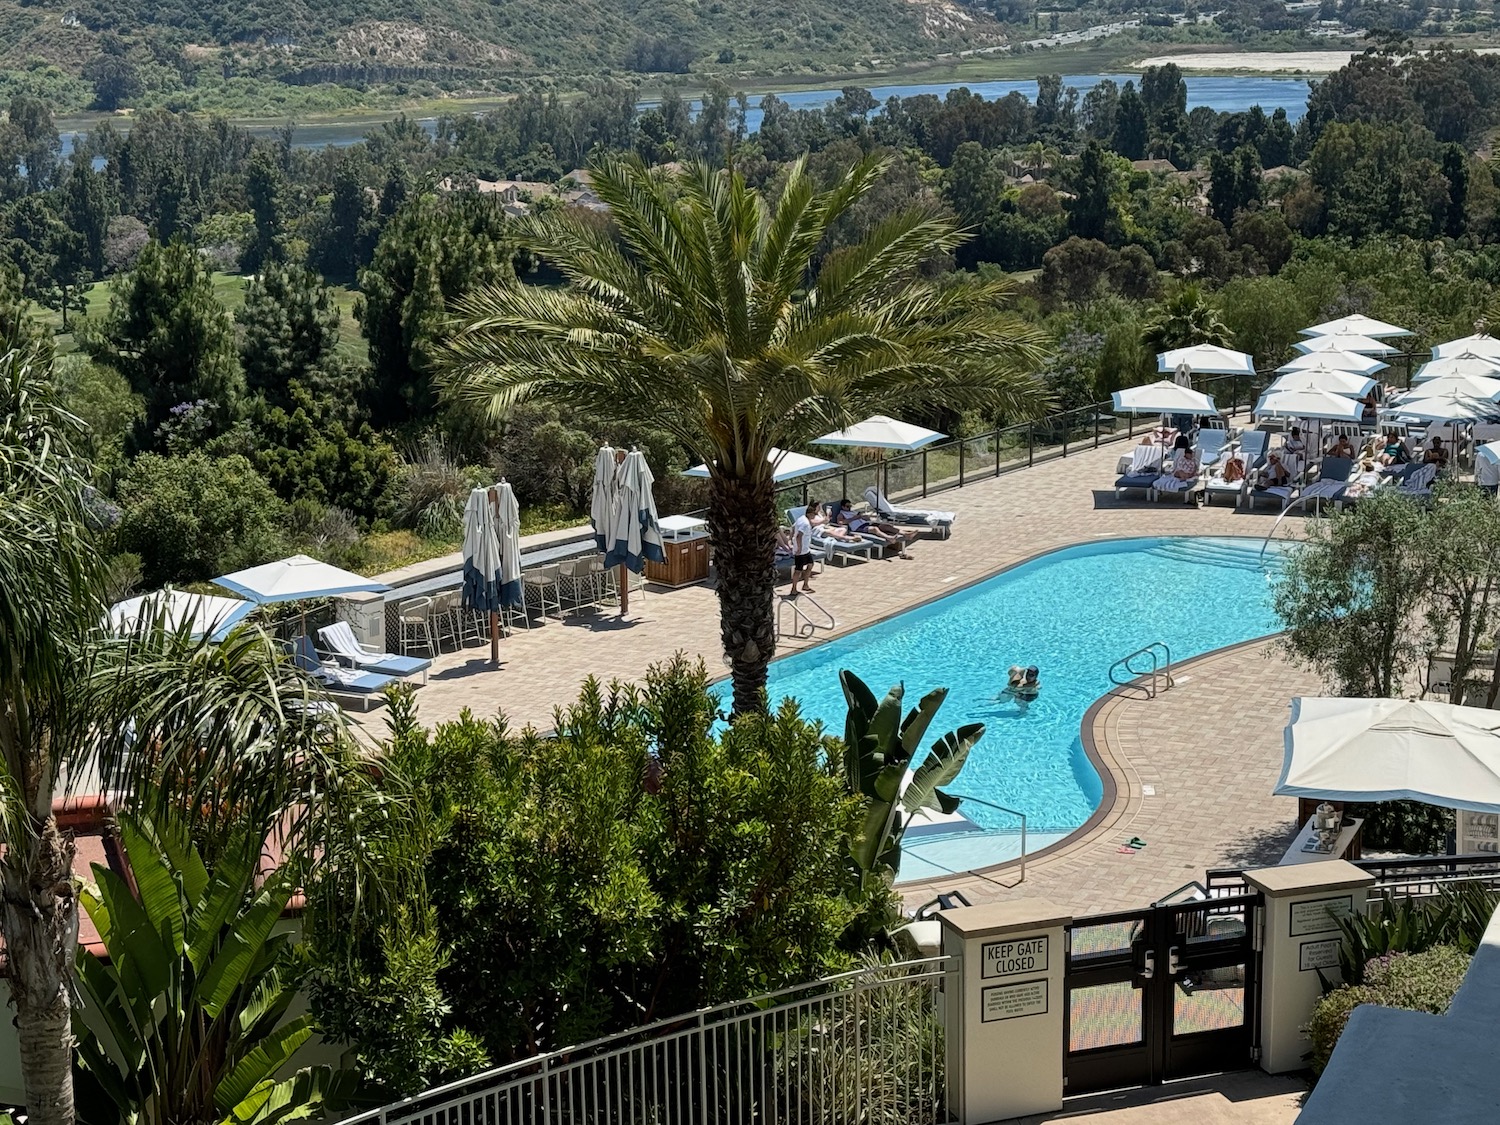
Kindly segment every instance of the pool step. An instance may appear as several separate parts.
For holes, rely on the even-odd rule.
[[[1266,572],[1278,572],[1284,563],[1278,551],[1267,551],[1262,558],[1259,545],[1243,545],[1212,541],[1174,540],[1153,545],[1147,552],[1152,555],[1177,561]]]

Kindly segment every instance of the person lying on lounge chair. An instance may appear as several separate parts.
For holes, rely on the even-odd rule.
[[[1394,432],[1389,432],[1386,436],[1385,443],[1377,459],[1380,464],[1386,466],[1409,464],[1410,456],[1400,435]]]
[[[893,524],[882,521],[872,521],[853,509],[848,497],[841,499],[836,506],[833,522],[846,528],[857,535],[873,537],[889,545],[899,544],[902,548],[899,558],[911,558],[906,551],[906,545],[916,538],[917,533],[913,531],[903,532]]]
[[[1258,479],[1254,487],[1261,490],[1273,487],[1287,487],[1290,482],[1290,476],[1279,453],[1272,452],[1268,457],[1267,463],[1260,471]]]
[[[1353,460],[1357,456],[1347,434],[1341,434],[1328,448],[1325,455],[1340,458]]]

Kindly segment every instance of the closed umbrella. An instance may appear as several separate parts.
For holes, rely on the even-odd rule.
[[[1267,394],[1285,391],[1323,391],[1345,397],[1362,398],[1378,385],[1375,379],[1352,372],[1315,367],[1289,372],[1280,376],[1267,387]]]
[[[1113,410],[1130,413],[1208,415],[1218,413],[1212,396],[1184,387],[1172,380],[1163,380],[1149,384],[1128,388],[1112,393]]]
[[[1442,703],[1395,699],[1300,697],[1292,700],[1291,720],[1285,729],[1283,769],[1273,792],[1278,795],[1362,802],[1410,800],[1475,812],[1500,814],[1500,711]]]
[[[1253,357],[1246,353],[1210,344],[1201,344],[1170,350],[1157,354],[1159,373],[1175,372],[1180,366],[1186,366],[1192,374],[1234,374],[1251,375],[1255,373]]]
[[[1454,396],[1495,401],[1500,399],[1500,377],[1477,375],[1445,375],[1426,380],[1413,387],[1409,394],[1410,398],[1424,398]]]
[[[597,451],[593,478],[590,514],[597,548],[601,551],[607,550],[607,532],[610,516],[616,464],[616,451],[606,444]]]
[[[1500,357],[1500,339],[1485,333],[1477,333],[1435,345],[1431,350],[1433,359],[1455,357],[1469,354],[1484,357]]]
[[[1306,354],[1323,351],[1345,351],[1365,355],[1377,355],[1381,356],[1395,354],[1397,349],[1376,339],[1357,334],[1340,333],[1317,336],[1295,342],[1293,346],[1299,352]]]
[[[1361,420],[1363,408],[1358,400],[1324,390],[1287,390],[1267,393],[1258,402],[1254,411],[1255,416],[1357,422]]]
[[[1345,371],[1371,376],[1382,370],[1386,369],[1389,365],[1374,357],[1336,350],[1325,350],[1316,352],[1299,354],[1276,369],[1279,374],[1318,368]]]
[[[254,603],[239,599],[191,593],[167,588],[162,590],[124,600],[113,605],[109,614],[110,628],[117,633],[130,633],[159,622],[166,631],[188,630],[195,639],[206,635],[214,642],[222,641],[232,628],[257,608]]]
[[[899,421],[883,415],[875,415],[844,429],[814,439],[814,444],[846,446],[876,449],[880,466],[877,472],[882,495],[888,490],[885,478],[884,456],[886,450],[912,451],[943,439],[946,434],[908,423]]]
[[[654,477],[642,453],[632,450],[622,460],[618,458],[613,491],[609,541],[605,558],[605,566],[618,566],[622,617],[628,612],[629,580],[627,571],[642,572],[646,561],[664,563],[665,559],[653,491]]]
[[[1421,383],[1440,378],[1473,376],[1493,377],[1500,373],[1500,356],[1487,356],[1470,353],[1465,353],[1431,360],[1419,366],[1412,376],[1412,383]]]
[[[803,476],[839,469],[839,463],[791,451],[787,451],[772,447],[766,458],[774,467],[773,482],[780,483]],[[711,474],[707,463],[694,466],[684,471],[682,475],[706,480]]]
[[[492,489],[473,489],[466,503],[464,522],[462,606],[466,609],[489,615],[492,662],[499,663],[499,614],[503,606],[520,604],[521,594],[517,559],[513,580],[507,589],[506,566],[499,527],[497,498],[501,490],[515,502],[509,485],[503,482]]]
[[[1349,335],[1361,335],[1375,339],[1410,336],[1413,332],[1389,323],[1380,321],[1362,314],[1352,314],[1301,330],[1301,334],[1308,336],[1321,336],[1342,334]]]

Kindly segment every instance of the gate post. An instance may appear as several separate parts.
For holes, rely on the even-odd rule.
[[[942,928],[943,952],[958,964],[956,995],[947,996],[948,1085],[957,1119],[965,1125],[981,1125],[1021,1116],[1058,1110],[1063,1105],[1065,926],[1072,921],[1070,912],[1038,898],[1017,900],[937,912]]]
[[[1342,939],[1334,916],[1362,913],[1374,876],[1343,860],[1326,860],[1245,871],[1246,882],[1263,892],[1265,899],[1258,947],[1263,951],[1260,979],[1260,1067],[1270,1074],[1306,1069],[1310,1041],[1303,1030],[1322,992],[1322,977],[1342,981],[1337,953]]]

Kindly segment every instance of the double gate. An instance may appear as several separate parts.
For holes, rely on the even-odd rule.
[[[1068,1095],[1140,1085],[1251,1066],[1254,1058],[1260,961],[1256,936],[1262,897],[1253,893],[1075,919],[1069,929],[1066,968],[1066,1038],[1065,1082]]]

